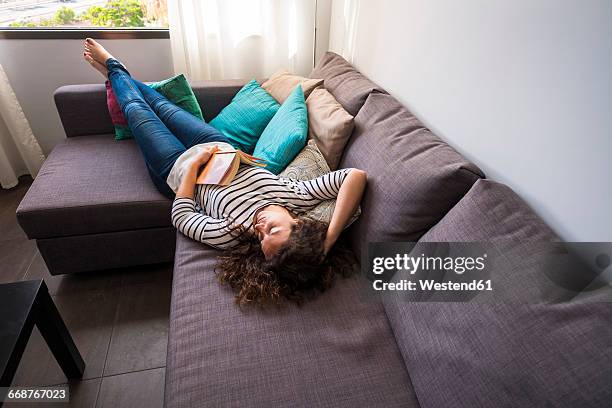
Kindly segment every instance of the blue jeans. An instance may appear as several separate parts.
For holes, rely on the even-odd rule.
[[[195,145],[208,142],[229,142],[227,138],[214,128],[190,113],[175,105],[162,95],[148,86],[132,78],[124,66],[117,59],[111,58],[105,62],[108,69],[108,77],[115,95],[135,139],[140,148],[152,180],[159,191],[166,196],[172,199],[174,194],[165,181],[177,158],[189,148]]]

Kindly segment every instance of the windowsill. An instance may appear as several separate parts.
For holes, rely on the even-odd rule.
[[[169,30],[166,28],[143,28],[127,29],[105,28],[97,28],[93,27],[91,28],[0,28],[0,39],[33,39],[37,40],[60,39],[81,39],[88,37],[99,39],[165,39],[169,38]]]

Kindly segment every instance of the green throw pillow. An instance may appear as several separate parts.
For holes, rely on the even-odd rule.
[[[252,153],[255,146],[263,131],[279,109],[279,105],[277,101],[253,79],[240,90],[233,99],[231,103],[222,110],[209,124],[214,127],[226,136],[234,147],[248,153]]]
[[[149,84],[151,88],[157,91],[178,106],[202,120],[203,116],[201,109],[193,91],[187,80],[182,73],[177,76],[153,83]],[[133,136],[125,118],[118,105],[111,87],[107,82],[107,102],[112,121],[115,128],[115,139],[118,140],[132,138]]]
[[[275,174],[280,173],[294,158],[304,147],[306,143],[308,130],[308,119],[307,110],[302,87],[298,85],[281,106],[268,125],[257,142],[253,155],[266,161],[267,163],[266,169]]]

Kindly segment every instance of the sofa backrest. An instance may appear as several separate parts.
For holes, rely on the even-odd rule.
[[[428,129],[392,96],[381,93],[371,93],[356,117],[354,131],[347,145],[339,167],[359,167],[368,173],[368,183],[362,202],[362,216],[352,227],[350,237],[354,250],[358,251],[369,241],[415,241],[439,221],[464,195],[477,180],[484,176],[480,169],[462,156]]]
[[[114,132],[106,101],[106,89],[104,84],[87,84],[83,85],[69,85],[58,88],[53,95],[59,115],[67,137],[106,134]],[[232,99],[246,81],[242,80],[223,80],[221,81],[204,81],[191,83],[192,87],[204,115],[205,120],[209,121],[217,115]]]

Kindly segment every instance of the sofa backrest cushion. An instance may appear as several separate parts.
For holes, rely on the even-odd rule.
[[[559,239],[553,231],[510,187],[495,181],[482,179],[478,180],[462,200],[457,203],[440,222],[423,235],[420,240],[424,242],[470,242],[511,241],[523,241],[544,242],[555,241]]]
[[[352,116],[355,116],[359,110],[364,104],[368,96],[372,92],[379,92],[386,93],[383,89],[367,78],[357,70],[342,57],[332,52],[326,52],[316,65],[310,74],[310,78],[324,79],[323,85]]]
[[[355,119],[355,128],[340,163],[340,168],[351,167],[363,169],[368,175],[368,182],[362,203],[362,216],[350,229],[350,239],[353,250],[359,255],[362,246],[369,241],[415,241],[441,219],[464,195],[483,174],[480,169],[435,135],[393,97],[387,94],[371,93]]]
[[[401,292],[386,292],[383,296],[383,303],[412,380],[421,408],[448,406],[462,407],[483,406],[547,406],[564,407],[608,405],[612,398],[609,380],[612,376],[612,303],[586,303],[530,304],[499,301],[494,303],[409,302]],[[513,252],[515,245],[526,257],[535,256],[524,243],[557,241],[558,237],[529,207],[521,198],[505,185],[488,180],[478,180],[468,193],[440,222],[420,239],[429,242],[489,242]],[[533,245],[536,252],[539,245]]]

